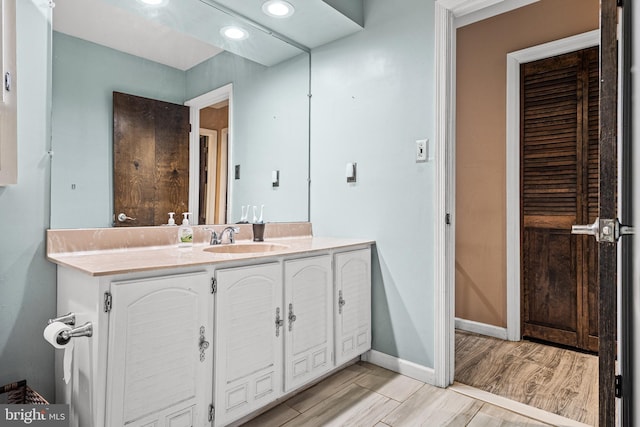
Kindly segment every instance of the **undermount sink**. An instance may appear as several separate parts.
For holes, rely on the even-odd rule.
[[[204,249],[204,251],[213,253],[232,254],[259,253],[272,252],[280,251],[289,247],[287,245],[264,243],[234,243],[232,244],[226,244],[210,246]]]

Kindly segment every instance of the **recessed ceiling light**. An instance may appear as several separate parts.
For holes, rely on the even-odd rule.
[[[289,3],[283,0],[268,0],[263,4],[262,9],[264,13],[270,16],[278,18],[285,18],[289,17],[293,14],[295,10],[293,6]]]
[[[159,5],[163,3],[165,1],[163,0],[138,0],[145,4],[150,5]]]
[[[241,28],[234,26],[228,26],[221,29],[220,32],[223,36],[229,39],[236,40],[242,40],[246,39],[249,35],[247,31]]]

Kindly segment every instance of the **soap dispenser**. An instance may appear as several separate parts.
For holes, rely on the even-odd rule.
[[[169,217],[168,224],[166,225],[172,226],[176,226],[174,217],[175,213],[176,212],[170,212],[168,213]]]
[[[193,244],[193,228],[189,224],[189,212],[185,212],[183,215],[183,221],[181,225],[178,230],[178,248],[183,249],[188,249],[192,248]]]

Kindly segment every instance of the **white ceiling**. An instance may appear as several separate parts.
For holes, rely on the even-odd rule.
[[[216,2],[236,11],[244,16],[294,40],[304,46],[314,48],[325,44],[361,30],[362,26],[357,23],[360,17],[356,16],[348,16],[340,12],[323,0],[286,0],[295,7],[295,14],[287,19],[269,17],[263,13],[261,7],[264,0],[213,0]],[[349,0],[339,0],[340,3],[349,4],[359,4],[362,9],[362,0],[357,1]]]
[[[186,70],[223,51],[223,49],[183,33],[178,32],[167,26],[152,21],[99,0],[56,0],[56,6],[53,11],[53,30],[79,38],[182,70]]]
[[[267,66],[273,65],[300,54],[301,50],[274,37],[262,29],[248,24],[246,20],[235,17],[216,9],[209,4],[210,0],[166,0],[162,7],[147,6],[138,0],[56,0],[53,16],[53,29],[57,31],[182,70],[186,70],[226,50]],[[216,0],[223,6],[240,14],[309,48],[313,48],[353,33],[363,28],[355,21],[361,21],[357,11],[351,19],[321,0],[287,0],[297,8],[295,14],[287,20],[268,17],[261,12],[262,0]],[[221,27],[238,24],[250,32],[250,36],[247,40],[232,42],[225,39],[218,33]],[[348,10],[360,10],[363,0],[340,0],[349,5]]]

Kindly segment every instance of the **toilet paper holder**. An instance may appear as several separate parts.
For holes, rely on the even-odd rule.
[[[91,337],[93,334],[93,327],[91,322],[86,322],[84,325],[74,328],[68,331],[61,331],[57,339],[58,343],[62,344],[69,341],[72,337]],[[72,312],[60,317],[48,320],[48,324],[56,322],[64,323],[71,326],[75,326],[76,322],[75,313]]]
[[[56,318],[50,319],[49,319],[47,323],[51,324],[55,322],[60,322],[71,326],[75,326],[76,322],[75,317],[75,313],[71,312],[67,314]]]

